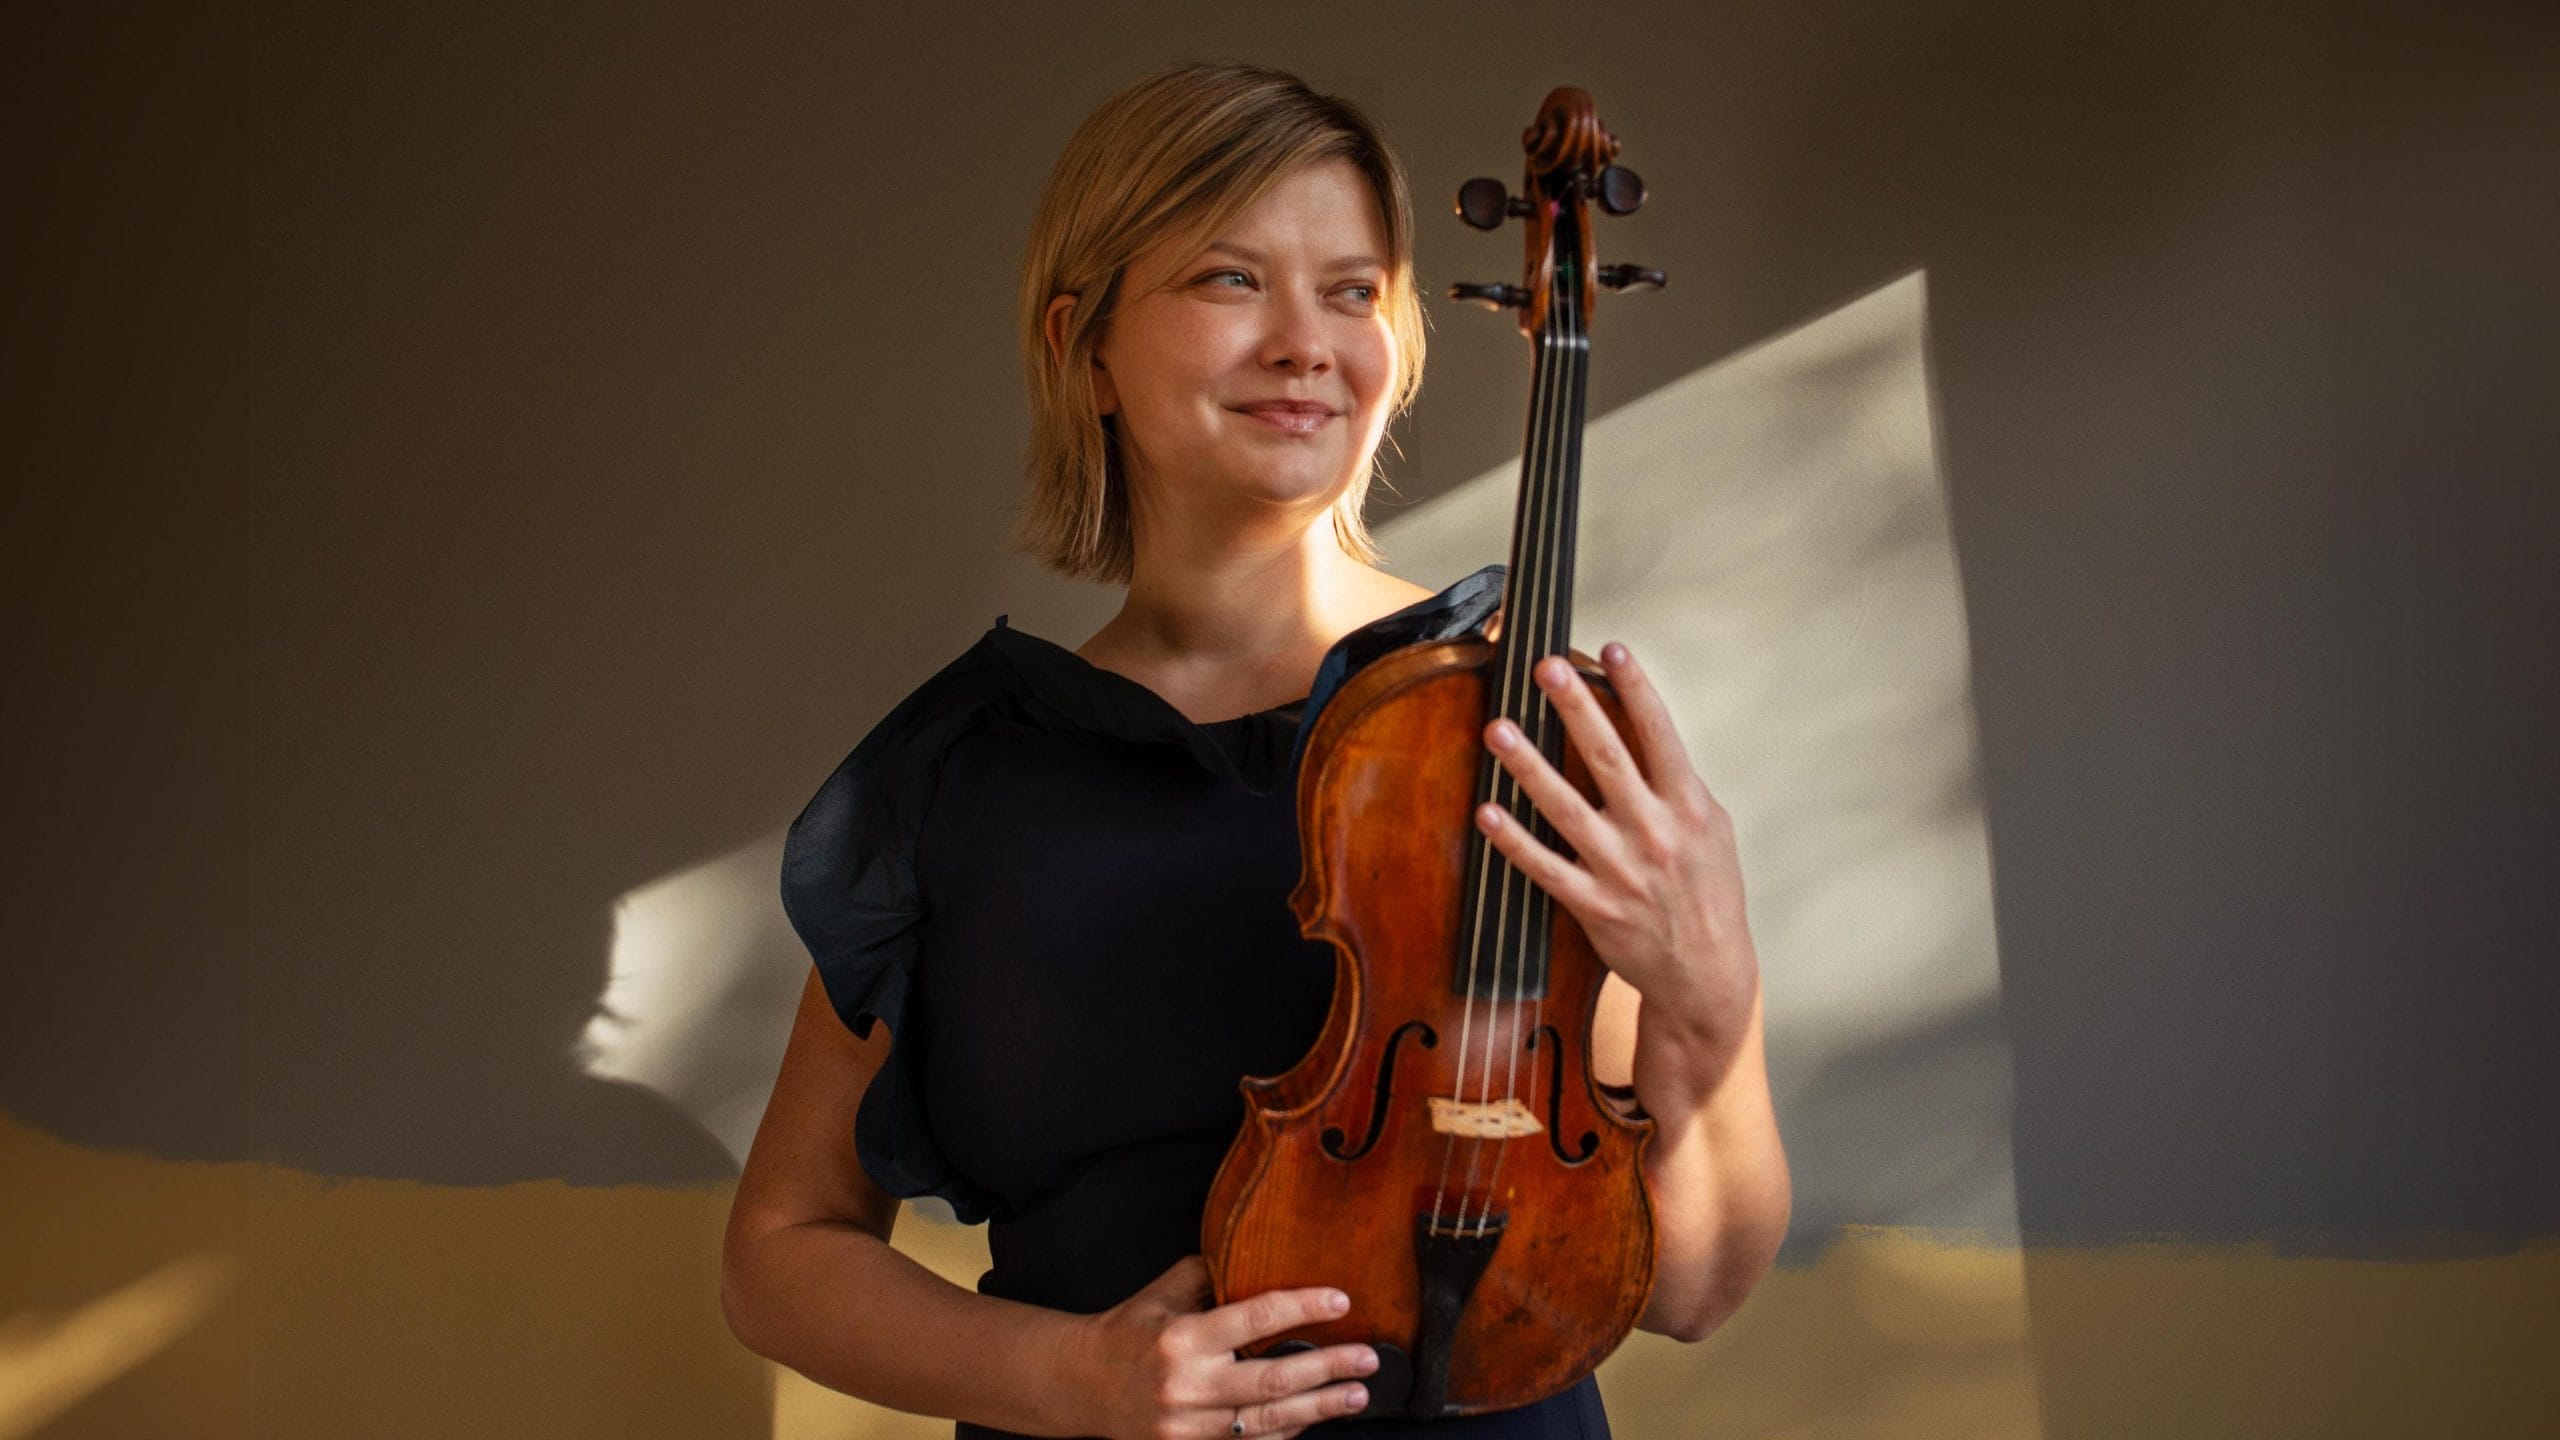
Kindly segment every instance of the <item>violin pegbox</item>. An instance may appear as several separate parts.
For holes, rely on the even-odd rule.
[[[1553,327],[1573,336],[1585,332],[1598,287],[1618,291],[1660,288],[1668,282],[1662,269],[1632,264],[1597,265],[1589,220],[1592,207],[1615,217],[1636,213],[1646,198],[1646,187],[1634,170],[1615,164],[1620,142],[1598,118],[1591,96],[1579,87],[1561,86],[1551,92],[1523,136],[1526,174],[1520,195],[1511,194],[1498,179],[1480,176],[1461,185],[1456,202],[1457,217],[1473,228],[1489,231],[1512,219],[1524,219],[1525,264],[1522,283],[1462,283],[1450,286],[1448,298],[1519,311],[1522,331],[1533,338]],[[1561,313],[1553,301],[1559,277],[1573,288]]]

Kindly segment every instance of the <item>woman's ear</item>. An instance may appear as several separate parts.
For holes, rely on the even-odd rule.
[[[1043,317],[1043,332],[1054,363],[1062,361],[1066,356],[1068,327],[1079,297],[1073,293],[1054,296]],[[1117,411],[1116,395],[1097,349],[1091,360],[1093,392],[1098,415],[1110,415]]]

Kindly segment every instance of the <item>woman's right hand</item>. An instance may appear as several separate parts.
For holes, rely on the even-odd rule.
[[[1312,1424],[1357,1413],[1367,1405],[1366,1387],[1346,1379],[1374,1372],[1378,1361],[1372,1346],[1356,1343],[1329,1346],[1277,1359],[1239,1359],[1234,1352],[1250,1343],[1297,1327],[1338,1318],[1348,1307],[1347,1296],[1327,1288],[1275,1290],[1204,1310],[1213,1288],[1202,1257],[1188,1256],[1120,1306],[1087,1318],[1079,1338],[1100,1425],[1094,1433],[1116,1440],[1231,1440],[1232,1435],[1290,1437]]]

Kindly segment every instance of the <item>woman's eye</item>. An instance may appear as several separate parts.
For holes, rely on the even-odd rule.
[[[1345,289],[1354,298],[1364,303],[1373,303],[1378,299],[1379,287],[1367,284],[1356,284]]]
[[[1225,285],[1229,280],[1248,287],[1251,283],[1250,277],[1240,270],[1227,269],[1212,272],[1202,277],[1202,283],[1213,285]]]

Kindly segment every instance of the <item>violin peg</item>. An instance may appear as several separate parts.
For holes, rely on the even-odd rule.
[[[1623,166],[1611,165],[1601,170],[1592,185],[1602,209],[1615,216],[1622,216],[1636,212],[1645,200],[1647,192],[1641,177],[1635,172]]]
[[[1529,301],[1529,293],[1520,287],[1501,283],[1459,283],[1451,286],[1448,292],[1449,299],[1470,301],[1494,310],[1524,307]]]
[[[1660,289],[1667,284],[1667,275],[1661,269],[1628,264],[1614,264],[1599,267],[1595,276],[1599,284],[1613,291],[1621,292],[1632,289]]]
[[[1506,219],[1527,214],[1530,210],[1527,202],[1511,196],[1502,181],[1489,177],[1478,177],[1465,183],[1459,190],[1456,207],[1459,217],[1473,228],[1489,231],[1498,228]]]

